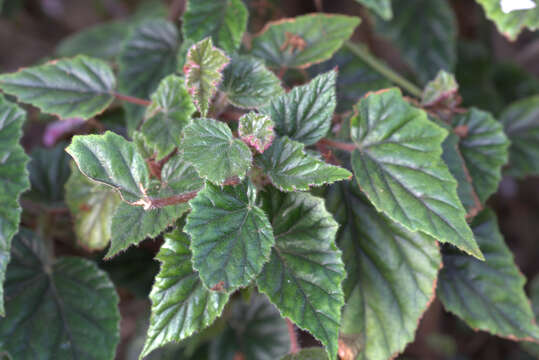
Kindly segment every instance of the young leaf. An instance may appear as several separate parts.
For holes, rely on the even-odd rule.
[[[227,320],[229,326],[211,342],[209,354],[209,360],[221,360],[239,358],[238,354],[242,354],[244,359],[270,360],[278,359],[289,351],[290,343],[286,323],[277,310],[263,295],[253,295],[247,303],[238,298],[232,305],[230,311],[230,316]]]
[[[305,68],[328,59],[334,54],[351,35],[360,22],[359,18],[342,15],[312,14],[267,23],[262,32],[253,39],[252,55],[264,59],[271,68]]]
[[[229,59],[223,51],[213,46],[211,38],[207,38],[198,42],[189,49],[186,62],[183,68],[185,75],[186,86],[202,116],[206,116],[209,109],[210,103],[222,79],[222,71],[229,62]]]
[[[341,253],[337,248],[334,241],[338,225],[324,207],[324,200],[305,193],[295,193],[283,194],[273,189],[263,194],[263,208],[270,217],[275,236],[275,244],[269,261],[264,267],[257,280],[258,289],[267,295],[280,311],[282,315],[289,318],[301,328],[307,330],[325,345],[331,360],[337,356],[339,325],[341,317],[341,307],[345,304],[341,284],[345,277],[345,272],[341,257]]]
[[[104,135],[93,135],[75,136],[66,150],[74,159],[82,173],[92,180],[109,186],[117,190],[120,194],[123,200],[129,203],[134,203],[147,197],[145,192],[149,185],[149,174],[144,160],[141,155],[137,152],[133,143],[129,142],[122,137],[111,132],[107,131]]]
[[[460,141],[459,147],[472,179],[472,184],[480,200],[484,203],[489,197],[493,193],[497,190],[501,177],[501,168],[507,162],[508,154],[509,141],[504,133],[502,125],[493,118],[489,113],[473,108],[472,108],[465,114],[459,114],[453,117],[452,121],[452,125],[455,129],[460,128],[464,132],[464,136]]]
[[[273,144],[262,154],[256,156],[255,160],[255,164],[262,169],[276,187],[284,191],[309,190],[310,186],[319,186],[324,184],[342,180],[348,179],[353,175],[347,170],[337,166],[330,165],[306,153],[303,144],[292,140],[285,136],[274,140]]]
[[[197,119],[184,128],[183,137],[183,150],[184,158],[193,163],[200,176],[216,184],[223,184],[227,178],[236,176],[242,179],[251,165],[252,157],[251,152],[246,144],[239,140],[234,138],[232,132],[226,124],[212,119],[203,119]]]
[[[184,230],[190,235],[194,268],[199,272],[203,283],[209,289],[228,292],[242,286],[248,285],[252,279],[260,273],[263,264],[267,262],[274,240],[271,224],[263,211],[255,205],[256,197],[256,190],[252,184],[246,181],[237,186],[226,186],[222,188],[208,183],[189,204],[192,210],[188,216]]]
[[[535,30],[539,28],[539,6],[536,2],[535,7],[528,9],[510,11],[504,12],[502,8],[502,3],[505,1],[495,0],[475,0],[482,5],[487,17],[495,23],[499,31],[510,40],[516,40],[520,32],[525,28],[532,30]],[[512,0],[507,2],[510,3],[515,0]]]
[[[426,113],[406,103],[398,89],[391,89],[386,91],[369,95],[358,103],[358,114],[351,119],[352,138],[358,148],[352,153],[352,166],[359,186],[378,210],[383,212],[393,220],[403,225],[410,231],[422,231],[442,242],[448,242],[481,259],[481,253],[465,220],[466,213],[457,195],[457,183],[441,159],[442,150],[441,144],[447,135],[446,131],[428,120]]]
[[[517,101],[506,108],[500,116],[500,122],[503,124],[505,132],[511,141],[511,145],[509,149],[509,166],[508,173],[513,176],[522,177],[539,174],[539,95]]]
[[[339,246],[342,250],[347,276],[343,286],[347,301],[343,310],[340,331],[341,346],[339,350],[350,355],[349,359],[360,359],[383,360],[393,358],[405,348],[407,344],[413,341],[421,317],[434,297],[438,270],[441,266],[441,258],[436,240],[420,232],[411,232],[379,213],[368,202],[352,185],[336,184],[331,188],[327,198],[328,205],[335,212],[342,211],[345,215],[341,220],[342,224],[338,236]]]
[[[444,104],[450,107],[457,105],[458,101],[458,89],[459,87],[454,75],[443,70],[440,70],[434,79],[428,82],[423,91],[421,102],[422,106],[428,107],[440,104]]]
[[[381,34],[389,38],[401,52],[404,58],[414,71],[421,83],[425,83],[436,76],[440,70],[452,71],[456,62],[456,45],[457,29],[455,16],[451,7],[447,1],[443,0],[392,0],[393,10],[395,15],[391,21],[376,21],[376,28]]]
[[[105,273],[93,263],[85,259],[70,257],[59,258],[53,262],[47,257],[44,241],[27,230],[22,230],[14,239],[11,263],[8,267],[6,285],[6,307],[8,316],[0,321],[0,348],[8,353],[10,358],[23,360],[40,358],[49,359],[96,359],[111,360],[115,358],[116,347],[119,342],[119,327],[120,315],[118,309],[119,300],[113,285]]]
[[[391,4],[391,0],[355,0],[359,3],[365,6],[374,12],[384,20],[391,20],[393,16],[392,8]]]
[[[228,300],[229,295],[208,290],[202,285],[198,273],[192,268],[188,237],[178,230],[165,235],[165,241],[156,257],[161,263],[161,269],[156,278],[150,296],[152,303],[152,313],[147,337],[140,358],[144,357],[157,348],[171,342],[178,342],[207,327],[222,313],[224,307]]]
[[[153,103],[146,109],[146,119],[141,128],[141,130],[150,146],[157,149],[157,160],[159,160],[167,155],[176,147],[180,144],[181,133],[184,127],[189,123],[191,116],[196,110],[186,89],[182,78],[174,75],[170,75],[161,81],[156,91],[151,98]]]
[[[46,113],[55,114],[62,118],[77,117],[87,119],[103,111],[112,102],[115,85],[115,78],[111,68],[104,61],[91,58],[82,55],[71,59],[64,59],[52,61],[42,65],[22,69],[15,73],[0,75],[0,87],[5,93],[16,96],[21,102],[28,103],[37,107]]]
[[[25,117],[25,112],[16,105],[9,102],[0,94],[0,160],[0,204],[0,315],[5,316],[4,305],[4,298],[3,285],[7,266],[10,260],[11,239],[17,233],[19,226],[21,210],[19,203],[19,198],[22,193],[29,188],[28,173],[26,169],[28,158],[23,149],[18,143],[22,135],[22,127]]]
[[[228,53],[234,53],[239,48],[242,38],[247,26],[248,14],[247,9],[241,0],[189,0],[183,18],[182,30],[184,37],[197,42],[207,37],[212,37],[214,42]]]
[[[242,108],[255,108],[266,104],[274,97],[283,93],[280,80],[275,74],[265,67],[264,63],[260,60],[249,56],[237,56],[232,58],[230,62],[223,72],[223,81],[219,89],[225,93],[229,102],[235,106]]]
[[[79,245],[88,250],[100,250],[105,248],[108,244],[111,237],[111,219],[113,214],[121,200],[117,193],[113,190],[100,185],[91,181],[79,171],[79,170],[72,162],[71,171],[71,175],[65,185],[65,200],[74,218],[74,227],[77,237]]]
[[[120,55],[118,80],[119,91],[123,94],[146,99],[154,92],[163,78],[177,70],[177,51],[179,44],[179,35],[175,25],[163,19],[149,19],[138,24],[131,30]],[[142,106],[131,104],[126,104],[128,133],[132,133],[139,125],[145,110]]]
[[[475,329],[480,329],[497,335],[515,340],[526,340],[539,339],[539,329],[534,322],[534,316],[529,302],[523,289],[526,279],[519,271],[514,262],[512,254],[505,244],[502,236],[499,232],[495,215],[492,211],[486,210],[477,216],[472,223],[472,228],[476,239],[485,257],[485,261],[478,261],[455,250],[451,250],[444,254],[443,260],[444,266],[440,273],[438,290],[438,294],[445,308],[458,316]]]
[[[328,360],[327,354],[323,348],[317,347],[310,348],[305,348],[301,349],[298,353],[286,355],[280,360]]]
[[[250,112],[240,117],[239,121],[238,132],[241,139],[248,144],[256,149],[259,153],[263,153],[271,144],[275,136],[273,128],[274,124],[269,116],[252,112]]]
[[[336,106],[335,85],[337,73],[335,70],[320,75],[313,79],[309,84],[293,88],[290,92],[282,95],[275,99],[266,107],[260,110],[267,115],[275,122],[275,131],[282,136],[286,135],[292,139],[310,145],[315,143],[322,138],[326,136],[331,124],[333,114]]]

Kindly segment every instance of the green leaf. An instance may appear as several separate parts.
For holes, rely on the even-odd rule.
[[[271,68],[305,68],[328,59],[334,54],[351,35],[360,22],[360,18],[342,15],[311,14],[267,23],[261,33],[253,38],[252,49],[252,55],[264,59]]]
[[[44,112],[57,115],[62,118],[77,117],[87,119],[99,114],[112,103],[115,84],[115,78],[111,68],[104,61],[91,58],[82,55],[71,59],[55,60],[39,66],[24,68],[15,73],[0,75],[0,88],[6,93],[17,97],[21,102],[28,103],[37,107]]]
[[[286,355],[285,357],[281,358],[281,360],[328,360],[327,354],[323,348],[317,347],[310,348],[306,348],[302,349],[298,352],[299,353]]]
[[[348,179],[353,175],[347,170],[337,166],[330,165],[306,153],[303,144],[292,140],[285,136],[274,140],[273,144],[262,154],[255,157],[255,164],[263,170],[269,177],[274,186],[284,191],[308,190],[312,186],[319,186],[324,184],[342,180]]]
[[[274,97],[282,94],[283,92],[280,79],[274,73],[267,69],[261,60],[248,56],[237,56],[232,58],[230,62],[223,72],[223,81],[219,89],[225,93],[229,102],[235,106],[242,108],[255,108],[266,104]]]
[[[182,32],[185,37],[197,42],[207,37],[212,37],[214,42],[228,53],[233,53],[239,48],[242,38],[247,26],[248,17],[248,13],[247,9],[241,0],[189,0],[183,17]]]
[[[205,288],[200,280],[198,273],[192,267],[188,236],[177,230],[165,236],[165,241],[156,257],[161,263],[161,269],[156,278],[150,296],[152,303],[152,313],[146,341],[140,357],[144,357],[157,348],[171,342],[178,342],[207,327],[222,313],[224,307],[228,300],[229,295],[210,291]]]
[[[169,159],[163,167],[161,171],[161,181],[164,189],[169,189],[169,192],[176,194],[180,194],[198,190],[204,186],[204,182],[198,175],[195,169],[190,162],[186,160],[182,154],[176,154]]]
[[[263,193],[263,208],[270,217],[275,236],[275,243],[270,259],[257,279],[258,289],[267,295],[280,311],[282,315],[289,318],[301,328],[307,330],[325,345],[331,359],[335,359],[337,354],[339,326],[341,317],[341,308],[344,304],[344,297],[341,284],[345,277],[345,272],[341,257],[341,253],[337,248],[334,241],[338,226],[325,208],[323,199],[315,197],[307,193],[293,193],[285,194],[273,190]]]
[[[343,213],[342,224],[338,236],[338,242],[343,254],[347,275],[343,285],[347,301],[343,311],[340,331],[341,345],[340,349],[349,354],[351,359],[385,360],[394,357],[405,349],[407,344],[413,341],[421,317],[434,297],[438,270],[441,266],[441,258],[436,240],[420,232],[410,232],[377,211],[352,185],[337,184],[330,188],[327,204],[333,211]]]
[[[428,82],[423,91],[421,102],[421,105],[427,107],[442,104],[450,108],[456,106],[460,100],[458,97],[458,88],[459,88],[454,75],[443,70],[440,70],[434,79]]]
[[[473,328],[490,332],[496,335],[516,340],[524,340],[539,339],[539,330],[534,322],[534,315],[523,288],[526,280],[514,263],[513,255],[504,242],[503,238],[498,229],[496,218],[492,211],[486,210],[477,216],[472,223],[472,228],[476,239],[485,257],[485,261],[479,261],[454,250],[445,253],[443,259],[444,266],[440,273],[438,285],[438,296],[447,310],[457,315]]]
[[[263,153],[271,144],[275,136],[273,128],[274,124],[269,116],[252,112],[250,112],[240,117],[239,121],[238,132],[240,137],[243,141],[256,149],[259,153]]]
[[[329,71],[338,67],[337,81],[336,85],[337,89],[337,112],[349,111],[356,102],[369,92],[387,88],[392,86],[391,82],[377,72],[372,69],[364,62],[350,51],[347,47],[342,47],[331,59],[323,63],[312,66],[308,71],[314,75]]]
[[[193,252],[193,266],[199,273],[204,284],[208,289],[224,291],[228,292],[242,286],[248,285],[252,279],[260,273],[263,265],[268,259],[274,240],[271,224],[263,211],[255,205],[256,197],[256,190],[252,184],[247,181],[237,186],[226,186],[222,188],[208,183],[202,191],[189,203],[192,209],[187,218],[185,230],[191,237],[191,248]]]
[[[498,0],[475,0],[480,4],[481,4],[486,14],[486,17],[494,22],[501,33],[510,40],[515,40],[523,29],[527,28],[531,30],[535,30],[539,29],[539,5],[536,3],[534,8],[523,10],[516,10],[505,13],[502,9],[501,2]]]
[[[191,116],[196,110],[186,89],[182,78],[174,75],[170,75],[161,81],[156,91],[151,98],[153,103],[146,109],[146,119],[141,128],[141,130],[145,137],[149,145],[157,150],[157,161],[169,154],[175,147],[179,146],[180,142],[181,133],[184,127],[190,122]]]
[[[85,259],[70,257],[60,257],[55,262],[47,257],[44,241],[27,230],[22,230],[13,242],[12,259],[8,267],[6,285],[6,301],[7,317],[0,320],[0,350],[8,352],[13,360],[55,359],[62,360],[96,359],[111,360],[115,357],[116,347],[120,340],[119,331],[120,315],[118,309],[119,300],[113,285],[103,271],[98,269],[95,264]]]
[[[358,102],[357,115],[351,119],[352,137],[357,147],[352,154],[352,166],[359,186],[376,208],[411,231],[422,231],[442,242],[449,242],[476,257],[482,258],[481,253],[465,220],[466,213],[457,195],[457,183],[441,159],[442,151],[441,145],[448,132],[427,119],[426,113],[408,104],[402,97],[400,90],[390,89],[384,92],[372,94]]]
[[[209,37],[193,45],[189,50],[187,54],[187,59],[183,69],[186,77],[185,81],[189,92],[192,96],[195,103],[202,116],[206,116],[209,109],[210,103],[222,79],[222,71],[229,62],[229,59],[223,51],[213,46],[212,40]]]
[[[129,32],[129,24],[123,21],[111,21],[86,28],[62,40],[56,49],[56,55],[60,57],[72,57],[80,54],[107,60],[111,60],[117,57],[120,53],[124,42]]]
[[[376,22],[376,30],[391,40],[400,51],[405,60],[411,67],[421,83],[425,83],[436,76],[440,70],[452,71],[456,62],[456,49],[457,25],[454,13],[448,2],[444,0],[392,0],[393,11],[395,15],[391,21],[385,22],[380,20]]]
[[[179,34],[174,24],[163,19],[150,19],[144,21],[132,28],[120,55],[118,81],[119,92],[126,95],[147,99],[154,92],[163,78],[178,69],[177,52],[179,45]],[[138,126],[144,114],[145,107],[132,104],[126,104],[128,133],[132,133]]]
[[[26,168],[28,158],[23,149],[18,143],[22,135],[22,126],[26,115],[25,112],[16,105],[9,102],[0,94],[0,215],[0,315],[5,316],[4,303],[4,296],[3,285],[7,266],[10,260],[11,239],[17,233],[19,226],[21,210],[19,203],[19,197],[30,185]]]
[[[503,165],[507,163],[508,153],[509,141],[503,130],[502,125],[493,118],[491,114],[474,108],[472,108],[465,114],[459,114],[453,117],[452,122],[452,126],[456,128],[460,127],[466,134],[460,141],[459,147],[472,179],[472,184],[481,202],[485,202],[492,193],[496,192],[499,183],[501,179],[501,170]]]
[[[275,130],[278,135],[286,135],[294,140],[302,142],[307,145],[313,144],[327,135],[331,124],[332,118],[336,105],[335,85],[337,74],[336,70],[319,75],[306,85],[295,87],[291,91],[276,98],[267,106],[260,111],[268,115],[275,123]]]
[[[134,203],[147,197],[145,192],[149,185],[149,174],[144,160],[140,154],[136,151],[135,145],[116,134],[108,131],[102,135],[93,135],[75,136],[66,150],[74,159],[82,173],[92,180],[109,186],[117,190],[120,194],[123,200],[130,203]]]
[[[506,108],[500,116],[500,121],[503,125],[505,132],[511,141],[511,145],[509,149],[509,166],[508,173],[513,176],[522,177],[539,174],[539,95],[517,101]]]
[[[357,0],[355,1],[365,6],[374,12],[379,16],[385,20],[389,20],[393,18],[393,13],[391,4],[391,0]]]
[[[88,250],[100,250],[105,248],[108,244],[111,237],[111,219],[113,214],[121,200],[117,193],[113,190],[91,181],[87,177],[82,174],[76,166],[72,163],[71,170],[71,175],[65,185],[65,192],[66,202],[74,218],[74,227],[77,237],[79,245]]]
[[[535,322],[539,321],[539,277],[536,275],[532,281],[530,287],[529,285],[530,291],[529,290],[532,309],[534,313],[535,317]],[[535,342],[522,342],[521,345],[525,351],[532,355],[539,359],[539,345]]]
[[[252,162],[252,155],[247,145],[240,140],[234,138],[232,132],[226,124],[212,119],[203,119],[195,119],[193,122],[184,128],[183,137],[183,150],[184,158],[189,159],[193,164],[200,176],[214,183],[219,184],[224,183],[226,179],[236,176],[240,178],[244,177]]]

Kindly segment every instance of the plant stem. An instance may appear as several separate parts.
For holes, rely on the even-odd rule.
[[[299,352],[299,346],[297,338],[297,335],[295,330],[294,325],[287,317],[286,320],[290,341],[290,353],[294,354],[298,352]]]
[[[318,142],[320,145],[332,147],[341,150],[349,152],[351,152],[356,149],[356,145],[351,143],[346,143],[332,140],[325,138],[323,138]]]
[[[143,106],[147,106],[151,105],[151,101],[134,97],[117,93],[114,93],[114,97],[117,99],[131,103]]]
[[[173,0],[170,6],[169,11],[169,15],[168,17],[170,21],[175,21],[179,19],[185,8],[186,2],[186,0]]]
[[[345,45],[349,50],[365,62],[369,66],[395,84],[401,87],[412,95],[416,97],[421,97],[423,91],[418,87],[393,70],[381,61],[374,56],[367,50],[350,41],[346,41]]]

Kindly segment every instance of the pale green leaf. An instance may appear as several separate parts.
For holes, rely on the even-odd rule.
[[[265,60],[270,67],[277,68],[305,68],[328,59],[334,54],[351,35],[360,22],[360,18],[342,15],[323,14],[311,14],[267,23],[262,32],[253,38],[252,49],[252,54]]]
[[[21,210],[19,203],[19,197],[30,185],[26,168],[28,157],[24,152],[23,148],[19,145],[19,141],[22,135],[22,126],[26,116],[25,112],[16,105],[9,102],[0,94],[0,316],[5,315],[4,306],[4,296],[3,285],[5,277],[5,273],[10,257],[11,241],[13,236],[17,233],[19,226]]]
[[[335,85],[337,72],[334,70],[317,76],[306,85],[294,87],[291,91],[276,98],[267,106],[260,110],[267,115],[274,121],[276,134],[285,135],[296,141],[302,142],[307,145],[313,144],[327,135],[331,125],[333,115],[336,105]]]
[[[465,220],[466,213],[457,195],[457,183],[441,159],[442,149],[441,145],[448,132],[430,121],[425,112],[406,103],[398,89],[391,89],[384,92],[369,95],[358,103],[357,114],[351,119],[352,137],[357,147],[352,154],[352,166],[359,186],[378,210],[383,212],[393,220],[403,225],[410,231],[422,231],[442,242],[449,242],[479,258],[483,257]]]
[[[374,12],[379,16],[385,20],[390,20],[393,16],[392,8],[391,4],[391,0],[355,0],[359,3],[365,6]]]
[[[115,358],[116,347],[120,340],[119,331],[120,314],[118,308],[119,300],[113,285],[105,273],[93,263],[85,259],[70,257],[62,257],[53,261],[47,256],[44,241],[27,230],[22,230],[14,239],[11,263],[8,267],[6,285],[6,318],[0,319],[0,352],[5,351],[15,360],[39,360],[43,359],[68,360],[90,359],[111,360]]]
[[[229,296],[225,294],[210,291],[203,286],[198,274],[192,267],[191,259],[190,242],[187,236],[178,230],[165,235],[165,241],[156,257],[161,263],[161,269],[156,278],[150,296],[152,303],[152,313],[146,341],[140,357],[144,357],[157,348],[171,342],[178,342],[209,326],[221,314]]]
[[[222,79],[222,71],[229,62],[229,59],[223,51],[213,46],[212,40],[209,37],[193,45],[188,51],[186,62],[183,68],[186,77],[185,81],[189,92],[192,96],[195,103],[202,116],[206,116],[209,109],[210,103]]]
[[[454,75],[443,70],[440,70],[434,79],[428,82],[425,87],[422,94],[421,101],[422,106],[433,106],[441,104],[452,107],[458,104],[458,88],[459,88]]]
[[[226,124],[212,119],[208,119],[200,118],[195,120],[183,129],[183,150],[184,158],[193,163],[200,176],[214,183],[219,184],[224,183],[226,179],[237,176],[242,179],[251,165],[252,159],[251,152],[247,145],[238,139],[234,139],[232,132]]]
[[[499,31],[510,40],[515,40],[523,29],[527,28],[531,30],[535,30],[539,29],[539,5],[535,0],[535,7],[529,9],[515,10],[507,12],[502,11],[501,0],[475,0],[482,5],[487,17],[495,23]],[[506,3],[511,4],[514,0],[510,0]]]
[[[239,185],[220,187],[207,183],[204,189],[189,203],[192,209],[187,218],[185,230],[191,237],[191,248],[193,252],[193,267],[198,271],[205,286],[210,289],[228,292],[242,286],[247,286],[255,276],[259,274],[264,264],[268,259],[274,240],[271,224],[263,211],[255,205],[256,199],[256,190],[250,182],[246,181]]]
[[[141,130],[145,137],[149,145],[157,150],[157,160],[159,160],[167,155],[176,147],[180,144],[181,133],[184,127],[189,123],[191,116],[196,110],[188,93],[185,87],[183,78],[174,75],[170,75],[161,81],[156,91],[151,97],[152,103],[146,110],[146,119],[142,125]]]
[[[259,153],[263,153],[271,144],[275,136],[273,128],[274,124],[269,116],[252,112],[250,112],[240,117],[239,121],[238,132],[241,139],[248,144],[256,149]]]
[[[337,355],[339,327],[341,316],[341,308],[344,304],[344,297],[341,284],[345,277],[345,272],[340,250],[335,246],[335,235],[339,226],[325,208],[323,199],[315,197],[307,193],[295,193],[283,194],[273,189],[263,194],[263,208],[270,217],[275,237],[275,243],[270,259],[257,279],[258,289],[266,294],[277,307],[283,316],[288,318],[301,328],[307,330],[325,345],[331,359],[335,359]]]
[[[285,357],[281,358],[281,360],[328,360],[327,354],[323,348],[317,347],[310,348],[306,348],[302,349],[298,352],[299,353],[286,355]]]
[[[266,104],[274,97],[283,93],[280,80],[275,74],[265,67],[264,63],[260,60],[249,56],[237,56],[232,58],[230,62],[223,72],[223,81],[219,89],[225,93],[229,102],[235,106],[242,108],[255,108]]]
[[[109,186],[117,190],[125,202],[134,203],[147,197],[145,192],[149,185],[149,173],[145,162],[141,155],[136,151],[135,145],[116,134],[108,131],[102,135],[86,135],[73,137],[72,143],[65,149],[74,159],[82,173],[92,180]]]
[[[379,213],[352,185],[336,184],[331,188],[327,197],[328,207],[337,213],[342,212],[341,226],[338,236],[338,244],[342,251],[347,274],[343,286],[347,301],[343,311],[340,330],[341,350],[350,355],[350,359],[386,360],[403,351],[407,344],[413,341],[421,317],[434,297],[438,270],[441,266],[441,258],[436,240],[419,232],[411,232]]]
[[[112,70],[108,64],[101,60],[90,58],[82,55],[71,59],[64,59],[52,61],[42,65],[22,69],[15,73],[0,75],[0,87],[5,93],[16,96],[21,102],[28,103],[37,107],[45,113],[55,114],[62,118],[77,117],[86,119],[90,118],[106,109],[112,101],[116,81]]]
[[[516,340],[539,340],[539,328],[535,325],[533,312],[523,288],[526,280],[514,263],[513,255],[505,243],[498,229],[496,218],[492,210],[486,210],[473,219],[472,227],[476,239],[485,257],[485,261],[480,261],[450,248],[443,256],[444,267],[440,272],[438,287],[438,295],[445,308],[460,317],[473,328],[490,332],[496,335]]]
[[[233,53],[239,48],[242,38],[247,26],[248,17],[248,13],[247,9],[241,0],[189,0],[183,17],[182,31],[185,38],[191,39],[196,42],[205,38],[211,36],[215,44],[229,53]]]

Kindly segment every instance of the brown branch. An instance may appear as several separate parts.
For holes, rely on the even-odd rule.
[[[349,152],[351,152],[356,149],[356,145],[351,143],[346,143],[332,140],[324,138],[319,141],[318,144],[325,146],[332,147],[341,150]]]
[[[287,317],[286,319],[287,327],[290,340],[290,353],[294,354],[299,352],[300,348],[298,343],[296,331],[295,330],[294,325]]]
[[[151,105],[151,101],[134,97],[117,93],[113,93],[114,97],[117,99],[131,103],[143,106],[147,106]]]

